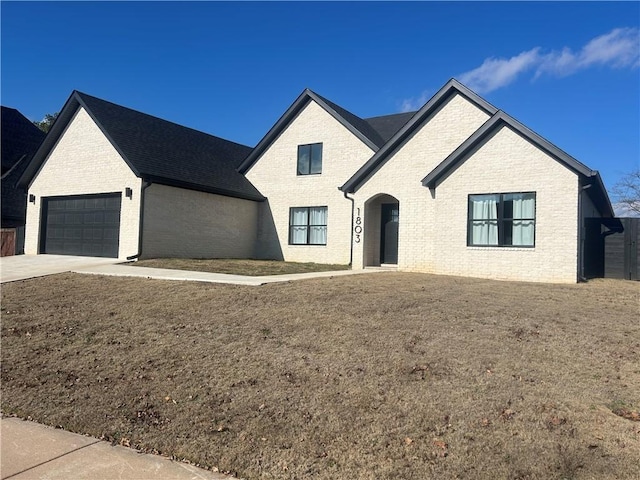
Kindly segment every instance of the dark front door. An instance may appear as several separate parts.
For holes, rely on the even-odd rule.
[[[43,198],[43,205],[41,231],[41,253],[54,254],[87,256],[106,257],[118,257],[120,221],[121,193],[115,194],[87,195]]]
[[[399,204],[396,203],[392,204],[381,204],[381,264],[397,264],[398,258],[398,236],[399,214]]]

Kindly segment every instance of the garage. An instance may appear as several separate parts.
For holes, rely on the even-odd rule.
[[[121,192],[110,194],[85,195],[43,198],[42,209],[42,225],[40,249],[40,253],[69,255],[105,257],[118,257],[119,249],[120,218],[121,206]]]

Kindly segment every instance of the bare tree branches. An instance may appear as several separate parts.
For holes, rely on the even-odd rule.
[[[617,204],[618,204],[628,211],[640,215],[640,168],[624,175],[612,188],[612,193]]]

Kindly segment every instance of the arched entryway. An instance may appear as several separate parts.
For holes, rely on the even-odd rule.
[[[398,260],[399,205],[399,200],[389,194],[378,194],[365,202],[364,260],[365,266],[378,266],[387,264],[396,265]]]

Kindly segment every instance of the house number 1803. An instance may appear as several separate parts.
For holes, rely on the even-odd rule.
[[[361,235],[363,230],[362,225],[362,221],[360,212],[361,212],[360,208],[356,208],[357,212],[355,219],[354,234],[354,242],[356,243],[360,243],[361,241]]]

